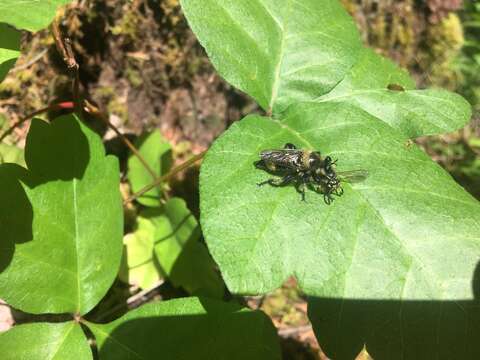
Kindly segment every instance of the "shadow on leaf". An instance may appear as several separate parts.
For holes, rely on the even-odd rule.
[[[480,301],[479,297],[480,263],[476,269],[472,284],[476,300],[458,301],[388,301],[336,299],[309,298],[309,316],[320,345],[327,355],[335,360],[354,359],[365,345],[370,355],[375,359],[446,359],[480,359],[480,345],[477,338],[480,333]]]
[[[81,179],[89,161],[89,149],[87,140],[78,123],[70,116],[62,116],[50,124],[38,119],[33,119],[26,142],[25,155],[28,170],[15,164],[1,164],[0,169],[0,228],[0,245],[2,249],[0,255],[0,271],[5,270],[11,262],[16,244],[21,244],[33,240],[32,225],[35,215],[32,205],[27,194],[40,185],[52,181],[69,181],[73,179]]]
[[[109,324],[103,325],[92,324],[91,328],[96,337],[99,348],[99,359],[135,359],[139,358],[152,359],[160,358],[174,359],[280,359],[280,353],[275,329],[266,315],[258,311],[241,311],[239,305],[211,301],[206,299],[200,300],[203,310],[190,307],[190,303],[198,300],[191,298],[148,304]],[[155,312],[159,316],[153,316]]]

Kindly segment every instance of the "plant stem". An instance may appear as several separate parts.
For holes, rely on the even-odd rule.
[[[206,152],[207,151],[203,151],[203,152],[194,156],[188,160],[176,167],[171,170],[170,172],[163,176],[156,178],[151,184],[146,186],[134,194],[124,201],[124,205],[125,205],[131,202],[147,192],[156,186],[166,181],[179,172],[189,167],[199,160],[203,158]]]
[[[157,175],[132,143],[112,124],[110,122],[107,117],[102,114],[98,109],[86,100],[82,101],[80,97],[79,90],[80,81],[79,76],[79,66],[75,58],[72,48],[70,39],[66,37],[63,37],[60,29],[58,19],[56,19],[52,22],[51,29],[58,50],[62,56],[65,63],[68,69],[73,72],[73,95],[75,103],[75,109],[78,114],[82,114],[82,105],[84,106],[85,110],[100,119],[119,136],[129,149],[135,154],[142,164],[151,175],[154,180]]]
[[[117,127],[116,127],[109,121],[105,115],[101,113],[99,109],[85,99],[84,104],[84,110],[102,121],[111,129],[117,134],[125,144],[139,160],[146,169],[149,172],[153,179],[157,179],[157,175],[140,153],[139,151],[130,140],[119,131]]]
[[[52,104],[48,106],[35,111],[27,115],[19,120],[3,133],[0,137],[0,142],[2,141],[9,135],[14,131],[14,129],[18,127],[35,116],[41,114],[45,112],[57,110],[68,109],[74,109],[74,103],[70,101],[66,101],[68,102],[63,102],[55,104]]]
[[[81,107],[82,101],[80,97],[79,90],[80,85],[79,72],[79,66],[76,60],[73,52],[71,40],[67,37],[63,37],[60,29],[58,20],[57,18],[52,22],[51,29],[54,38],[57,49],[61,54],[66,65],[69,71],[73,72],[73,96],[75,103],[76,112],[81,115]]]

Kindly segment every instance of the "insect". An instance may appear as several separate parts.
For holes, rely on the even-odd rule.
[[[324,200],[327,205],[331,204],[334,199],[333,195],[340,196],[344,193],[341,185],[341,181],[355,182],[364,180],[367,175],[366,170],[357,170],[342,172],[335,172],[335,165],[338,160],[333,160],[329,155],[322,159],[321,152],[302,149],[298,149],[294,144],[286,143],[283,149],[275,150],[265,150],[260,153],[260,160],[254,163],[255,167],[281,177],[279,178],[272,178],[257,184],[260,186],[267,184],[277,187],[294,184],[295,188],[301,195],[302,201],[305,201],[305,189],[309,188],[324,195]]]

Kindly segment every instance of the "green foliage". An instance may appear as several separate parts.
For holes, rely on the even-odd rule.
[[[480,249],[480,204],[410,141],[417,136],[454,131],[470,120],[470,106],[459,96],[440,89],[416,90],[408,74],[362,45],[354,24],[336,0],[275,1],[183,0],[183,8],[190,24],[221,74],[230,82],[256,99],[269,116],[252,115],[232,125],[213,145],[203,161],[200,180],[201,220],[204,237],[230,291],[235,294],[262,294],[277,287],[292,274],[309,298],[309,316],[323,348],[336,359],[350,359],[365,346],[373,358],[428,358],[433,353],[442,359],[480,357],[474,339],[479,330],[478,282]],[[274,326],[263,313],[207,298],[190,298],[147,304],[107,324],[96,324],[81,317],[97,305],[114,281],[121,263],[123,223],[117,159],[106,155],[100,138],[73,115],[58,118],[50,124],[34,119],[25,145],[25,167],[10,163],[0,164],[0,202],[5,205],[0,208],[0,296],[15,308],[32,313],[75,313],[75,322],[30,324],[15,327],[0,337],[0,352],[10,358],[92,358],[78,321],[94,332],[101,359],[176,358],[280,359]],[[124,259],[120,278],[147,288],[162,277],[191,293],[221,298],[225,288],[201,239],[199,224],[182,199],[173,198],[163,203],[162,185],[138,199],[142,207],[133,233],[124,238]],[[320,194],[308,190],[305,203],[292,186],[259,188],[256,184],[273,175],[253,167],[261,150],[282,147],[286,142],[338,158],[338,171],[364,169],[370,174],[362,183],[343,183],[345,192],[328,207]],[[157,131],[139,139],[140,153],[153,171],[148,172],[135,156],[128,160],[128,177],[134,193],[171,168],[171,149]],[[14,2],[5,0],[0,5],[0,20],[31,31],[46,26],[63,0]],[[2,25],[8,40],[0,40],[0,76],[18,54],[18,33]],[[6,156],[2,147],[2,161],[15,161],[17,156]],[[458,340],[453,330],[462,329],[462,340]]]
[[[290,0],[240,3],[233,1],[208,0],[200,3],[194,0],[183,0],[182,5],[190,25],[205,48],[217,70],[230,82],[256,99],[263,108],[279,116],[289,105],[301,102],[336,102],[349,103],[378,117],[392,126],[403,131],[410,137],[433,134],[454,130],[464,125],[470,115],[469,105],[459,96],[442,90],[412,90],[413,82],[408,76],[389,61],[363,47],[354,24],[337,0],[308,0],[299,5]],[[403,86],[406,91],[392,91],[387,88],[392,84]]]
[[[387,308],[384,318],[406,319],[399,309],[406,307],[414,300],[430,301],[436,304],[451,300],[470,300],[474,298],[473,277],[480,255],[480,207],[477,201],[453,181],[451,177],[411,142],[410,138],[456,130],[470,121],[470,105],[461,97],[443,90],[415,90],[411,79],[390,62],[362,47],[357,33],[349,18],[334,0],[294,2],[289,0],[239,2],[231,0],[211,0],[201,3],[191,0],[183,0],[182,4],[189,23],[220,73],[230,82],[255,98],[265,110],[272,110],[273,118],[250,116],[233,125],[211,147],[202,165],[200,183],[202,229],[210,250],[231,292],[257,294],[272,290],[293,273],[304,292],[319,299],[329,298],[339,308],[333,316],[342,317],[342,305],[346,299],[359,300],[369,299],[371,304],[395,301],[400,307]],[[266,187],[258,188],[256,184],[272,176],[252,166],[261,150],[281,147],[288,142],[338,158],[338,170],[366,169],[370,174],[366,181],[356,184],[344,184],[345,194],[329,206],[324,204],[321,196],[311,191],[307,193],[307,202],[303,204],[292,186],[280,188]],[[373,357],[398,358],[407,349],[415,349],[419,344],[409,338],[407,342],[393,343],[388,354],[369,350]],[[381,338],[376,327],[360,326],[361,330],[353,335],[359,341],[367,341],[367,349]],[[468,316],[455,320],[451,313],[453,307],[446,307],[447,311],[438,322],[442,327],[467,326]],[[337,320],[335,334],[350,332],[347,324]],[[322,334],[332,329],[320,321],[315,321],[316,332]],[[338,348],[332,335],[324,345],[338,355]],[[435,345],[437,339],[428,331],[422,342]],[[381,317],[381,307],[372,306],[371,318]],[[469,353],[459,344],[452,344],[459,355]],[[316,307],[311,318],[324,317]]]
[[[480,254],[480,243],[471,239],[480,223],[480,207],[478,202],[453,181],[450,176],[415,146],[409,146],[406,137],[371,115],[339,103],[293,105],[281,121],[251,116],[235,124],[212,147],[204,161],[201,175],[202,227],[211,252],[219,265],[227,285],[235,293],[263,293],[279,286],[290,275],[294,273],[305,293],[316,296],[387,299],[463,299],[472,297],[471,278]],[[303,203],[293,187],[276,188],[267,186],[259,188],[256,184],[270,177],[268,173],[255,169],[253,164],[262,149],[277,148],[290,141],[300,147],[319,149],[339,160],[338,170],[367,169],[370,176],[362,183],[344,185],[345,193],[330,206],[324,204],[322,197],[314,192],[307,192],[307,202]]]
[[[84,334],[79,324],[70,321],[63,323],[35,323],[16,326],[8,332],[0,334],[0,351],[3,360],[15,360],[19,359],[40,360],[46,359],[55,360],[83,360],[92,359],[91,351]]]
[[[5,22],[19,29],[23,29],[34,32],[42,29],[48,26],[53,19],[55,15],[57,8],[70,2],[72,0],[24,0],[20,1],[14,0],[2,0],[0,3],[0,22]]]
[[[28,170],[16,164],[5,163],[0,165],[0,203],[9,205],[0,207],[0,238],[2,242],[2,252],[0,258],[0,297],[19,310],[35,313],[70,313],[85,314],[99,302],[115,279],[121,258],[122,215],[119,188],[119,174],[118,161],[111,156],[106,156],[100,138],[74,116],[70,115],[58,118],[50,124],[37,119],[33,120],[27,139],[25,154]],[[124,359],[162,355],[168,358],[177,358],[176,353],[207,359],[212,353],[225,358],[280,359],[275,330],[265,314],[240,309],[239,305],[204,299],[188,298],[148,305],[136,310],[109,324],[97,324],[80,319],[96,335],[102,359]],[[193,292],[220,297],[224,287],[213,269],[213,264],[199,238],[198,224],[182,200],[173,198],[163,208],[149,208],[138,221],[150,224],[153,251],[174,283]],[[4,359],[88,359],[92,356],[88,343],[78,322],[67,321],[63,323],[41,323],[20,325],[0,335],[0,350]],[[189,346],[180,346],[186,341]],[[159,338],[159,330],[164,332]]]
[[[45,313],[78,312],[85,315],[106,293],[117,273],[120,261],[123,225],[119,186],[119,171],[117,159],[111,156],[105,157],[105,151],[99,137],[73,116],[66,116],[57,119],[50,125],[41,120],[33,120],[27,140],[25,155],[28,170],[13,164],[0,165],[0,203],[12,205],[0,207],[2,250],[0,261],[0,296],[12,306],[31,313]]]
[[[309,297],[308,315],[323,350],[333,359],[354,359],[365,343],[368,351],[374,359],[437,359],[441,360],[462,359],[480,359],[480,349],[477,341],[480,331],[480,313],[477,301],[377,301],[357,299],[344,299],[340,301],[334,299]]]
[[[13,145],[9,145],[1,143],[0,144],[0,164],[5,163],[15,163],[20,165],[25,166],[24,155],[24,154],[23,150]]]
[[[160,208],[151,208],[141,213],[137,220],[137,230],[132,234],[127,234],[124,240],[125,246],[125,256],[124,265],[120,277],[125,281],[136,284],[143,288],[149,288],[161,278],[167,277],[176,286],[180,286],[192,294],[200,294],[218,298],[223,296],[224,286],[214,268],[214,264],[205,246],[199,242],[200,230],[195,218],[188,209],[184,201],[178,198],[173,198]]]
[[[135,231],[124,236],[124,253],[119,275],[120,279],[127,283],[136,285],[143,289],[149,289],[161,279],[160,274],[157,269],[155,256],[153,251],[154,247],[154,236],[155,229],[153,224],[147,219],[138,216]]]
[[[121,318],[105,325],[88,323],[96,338],[99,349],[99,355],[101,359],[156,359],[160,358],[179,359],[253,359],[281,359],[275,330],[269,319],[262,312],[243,310],[237,305],[219,302],[214,300],[204,299],[188,298],[144,305]]]
[[[141,136],[136,143],[140,153],[143,158],[154,172],[156,177],[166,174],[171,166],[172,162],[171,146],[163,138],[159,131],[154,131]],[[133,192],[137,192],[152,182],[154,178],[150,172],[144,166],[137,156],[131,153],[128,163],[128,176]],[[158,206],[161,194],[161,184],[157,187],[152,189],[138,198],[138,202],[145,206],[149,206],[153,207]]]
[[[0,22],[0,82],[3,80],[10,69],[15,63],[20,53],[20,32],[12,28],[8,25]]]

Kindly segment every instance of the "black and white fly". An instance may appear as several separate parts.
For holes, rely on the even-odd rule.
[[[333,200],[333,195],[340,196],[344,193],[341,185],[341,181],[352,182],[356,182],[364,180],[368,174],[366,170],[357,170],[341,172],[335,172],[335,165],[337,160],[333,161],[329,155],[322,159],[320,152],[311,150],[299,149],[291,143],[286,143],[283,149],[275,149],[265,150],[260,153],[260,160],[253,164],[258,168],[281,177],[279,178],[272,178],[257,184],[260,186],[267,184],[278,187],[290,184],[294,184],[296,189],[301,195],[303,201],[305,201],[305,188],[309,188],[324,195],[324,200],[327,205],[331,204]]]

